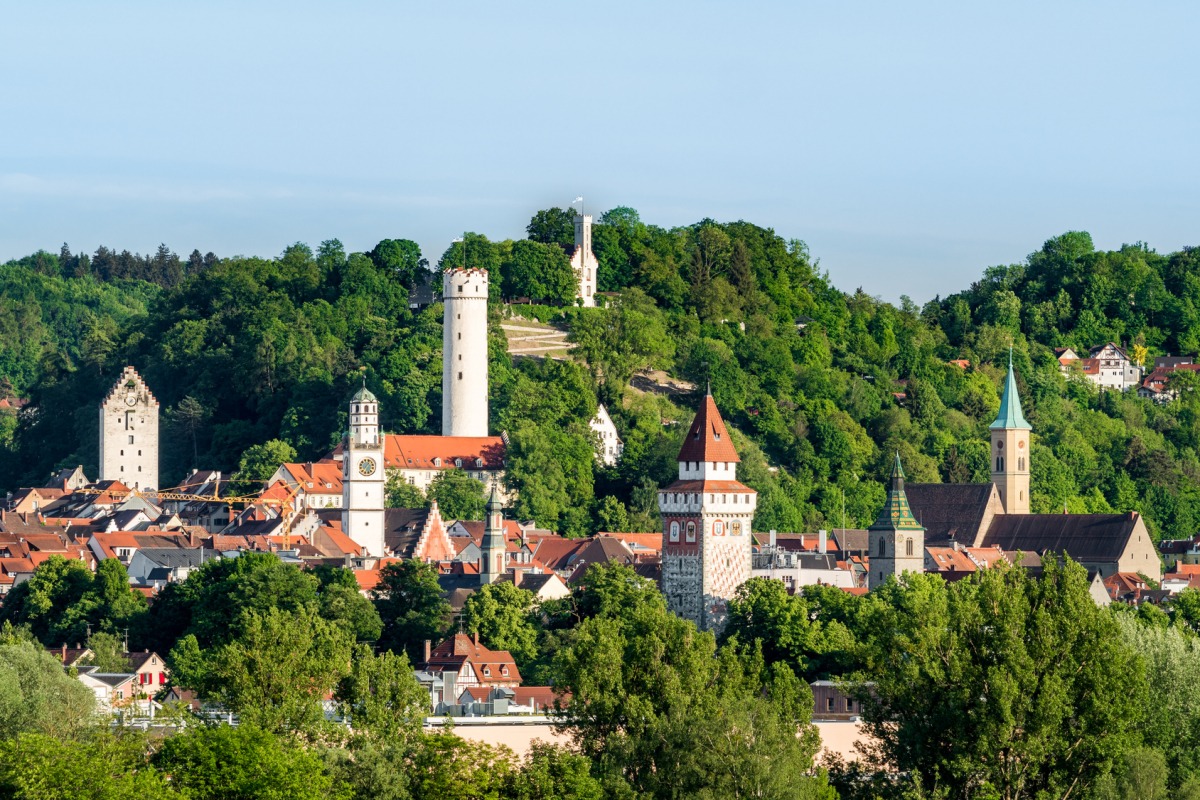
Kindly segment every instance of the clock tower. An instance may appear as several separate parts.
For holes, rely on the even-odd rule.
[[[377,399],[365,386],[352,397],[349,410],[350,426],[345,442],[343,462],[343,496],[342,523],[343,531],[371,557],[384,557],[384,514],[386,487],[383,441],[379,428]]]
[[[99,407],[99,480],[116,480],[128,487],[145,491],[158,488],[159,403],[134,367],[127,365]]]

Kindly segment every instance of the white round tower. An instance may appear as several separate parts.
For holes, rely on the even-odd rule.
[[[485,269],[445,269],[443,283],[444,318],[443,377],[443,414],[442,435],[447,436],[483,437],[488,435],[488,335],[487,330],[488,274]]]

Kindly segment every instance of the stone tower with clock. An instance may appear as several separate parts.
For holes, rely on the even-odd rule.
[[[145,490],[158,489],[159,403],[133,366],[127,366],[100,405],[99,480],[116,480],[131,488]]]
[[[383,439],[380,433],[377,398],[364,385],[350,400],[349,416],[350,424],[344,449],[342,526],[344,532],[370,556],[381,557],[385,555],[384,541],[386,485]]]
[[[740,460],[710,392],[706,396],[688,432],[678,457],[678,479],[658,493],[659,506],[664,528],[662,558],[663,590],[671,611],[694,622],[702,629],[720,631],[727,619],[727,604],[740,585],[751,578],[752,558],[751,528],[758,493],[737,481],[736,468]]]
[[[868,586],[872,590],[884,584],[890,576],[901,577],[905,572],[920,573],[924,571],[925,548],[924,543],[925,529],[914,516],[909,506],[904,487],[904,476],[898,452],[894,461],[890,486],[885,503],[876,521],[868,529],[869,563]]]
[[[991,444],[991,478],[999,493],[1006,514],[1030,514],[1030,439],[1031,427],[1023,415],[1010,350],[1008,371],[1001,403],[997,418],[990,426]]]

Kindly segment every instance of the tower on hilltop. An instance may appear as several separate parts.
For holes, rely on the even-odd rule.
[[[129,487],[145,490],[158,488],[159,454],[159,403],[133,366],[127,366],[100,405],[99,411],[100,433],[99,460],[99,480],[117,480]]]
[[[343,489],[342,522],[343,531],[370,556],[381,557],[385,554],[384,536],[386,484],[383,441],[379,428],[378,399],[366,388],[365,384],[352,398],[349,405],[350,426],[345,441],[343,461]]]
[[[592,216],[580,214],[575,216],[575,248],[571,258],[571,265],[576,277],[577,287],[577,298],[584,307],[594,307],[597,282],[598,261],[592,250]]]
[[[889,575],[900,576],[905,572],[919,573],[924,571],[924,538],[925,530],[912,514],[904,488],[905,475],[897,452],[891,476],[891,483],[885,503],[876,521],[868,528],[869,566],[868,586],[872,589],[885,583]]]
[[[1013,366],[1012,353],[1010,348],[1008,371],[998,416],[990,426],[992,467],[991,478],[997,488],[1006,514],[1030,514],[1030,439],[1031,427],[1023,415]]]
[[[488,348],[487,311],[489,279],[487,270],[452,268],[445,270],[443,277],[444,320],[443,373],[443,409],[442,436],[483,437],[488,436]]]
[[[751,577],[752,555],[751,529],[758,493],[736,480],[736,468],[740,460],[710,391],[704,398],[678,456],[678,479],[659,493],[658,501],[664,527],[662,558],[663,589],[670,609],[680,616],[694,621],[701,629],[720,630],[727,619],[727,604],[741,584]]]

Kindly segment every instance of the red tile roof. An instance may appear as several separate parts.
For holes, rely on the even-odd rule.
[[[704,399],[685,438],[677,460],[683,462],[729,462],[736,463],[740,461],[724,422],[711,395],[707,394]]]

